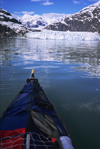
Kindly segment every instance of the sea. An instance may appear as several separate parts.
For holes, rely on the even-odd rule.
[[[18,93],[23,87],[27,78],[30,78],[32,68],[36,69],[35,70],[35,76],[39,81],[49,99],[52,103],[59,114],[61,118],[65,124],[77,149],[100,149],[100,41],[78,41],[58,40],[40,39],[18,38],[0,38],[0,117],[11,102]]]

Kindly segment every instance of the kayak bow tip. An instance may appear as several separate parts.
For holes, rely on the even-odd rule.
[[[31,77],[34,78],[34,76],[35,70],[33,69],[32,68]]]

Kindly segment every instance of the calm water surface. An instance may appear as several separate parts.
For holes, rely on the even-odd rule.
[[[0,39],[0,78],[1,76],[0,83],[0,115],[1,115],[16,95],[21,89],[25,83],[25,80],[30,77],[31,69],[34,68],[35,70],[35,77],[38,78],[41,85],[49,98],[54,105],[59,114],[65,123],[70,133],[72,138],[78,149],[100,149],[100,42],[85,42],[87,41],[81,42],[77,42],[62,40],[45,40],[35,39],[13,38]]]

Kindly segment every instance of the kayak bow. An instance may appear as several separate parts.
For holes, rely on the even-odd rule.
[[[40,85],[38,82],[38,80],[34,78],[34,70],[33,68],[31,78],[27,79],[25,86],[23,88],[9,106],[2,116],[0,120],[0,149],[12,149],[10,148],[17,149],[56,149],[54,148],[61,149],[74,149],[73,144],[72,146],[71,140],[67,131],[60,118],[55,110],[53,105],[51,104]]]

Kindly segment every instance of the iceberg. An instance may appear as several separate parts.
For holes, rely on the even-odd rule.
[[[29,38],[42,39],[58,40],[61,40],[74,41],[72,40],[77,41],[100,41],[100,33],[94,32],[96,33],[88,32],[75,32],[65,31],[67,32],[59,31],[43,30],[40,32],[35,32],[29,31],[31,32],[26,33],[25,37]]]

